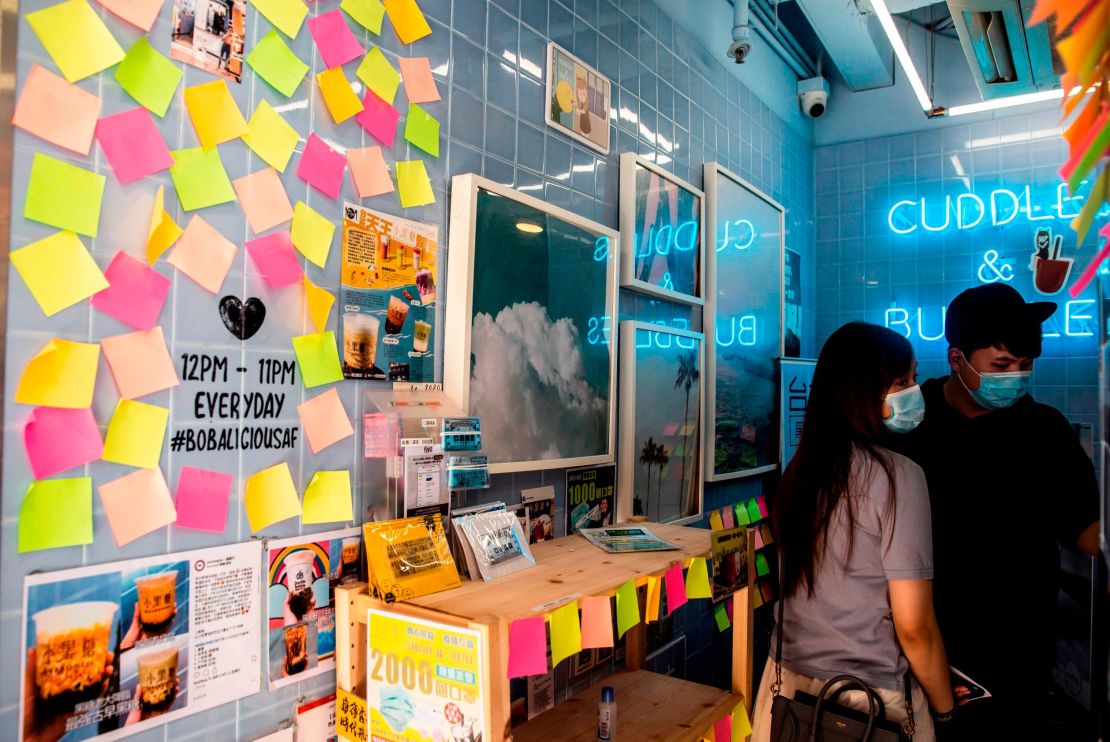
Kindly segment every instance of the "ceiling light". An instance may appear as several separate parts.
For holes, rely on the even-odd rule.
[[[528,234],[538,234],[543,232],[543,228],[537,224],[529,222],[525,222],[517,222],[515,226],[519,230]]]
[[[927,112],[933,110],[933,105],[922,81],[913,63],[906,46],[896,27],[884,0],[872,0],[872,6],[882,27],[885,32],[923,110]]]
[[[1065,96],[1063,89],[1057,89],[1046,91],[998,98],[965,105],[955,106],[946,109],[945,116],[956,116],[1046,101],[1059,99]]]

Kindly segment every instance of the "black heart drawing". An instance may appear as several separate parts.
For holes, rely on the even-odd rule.
[[[221,299],[219,307],[220,316],[224,325],[232,335],[243,341],[253,336],[261,327],[264,321],[266,313],[265,307],[259,299],[254,297],[248,298],[245,303],[235,296],[226,296]]]

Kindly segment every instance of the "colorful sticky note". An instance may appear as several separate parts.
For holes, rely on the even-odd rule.
[[[176,518],[176,511],[167,485],[160,468],[139,470],[97,488],[104,511],[118,546],[122,547],[142,536],[173,523]]]
[[[712,511],[709,515],[709,524],[711,530],[723,530],[724,528],[722,517],[720,511]]]
[[[339,360],[336,342],[333,331],[293,337],[292,344],[297,357],[304,386],[308,388],[343,380],[343,375]]]
[[[645,610],[645,621],[652,622],[659,620],[661,588],[662,584],[661,578],[649,576],[647,586]]]
[[[50,316],[87,298],[108,287],[107,280],[80,239],[73,232],[61,231],[14,251],[10,255],[11,262],[46,316]]]
[[[685,588],[686,595],[688,599],[711,598],[712,594],[709,582],[707,566],[704,557],[693,557],[687,572]]]
[[[179,527],[210,532],[220,533],[225,532],[229,499],[234,478],[232,474],[222,473],[183,465],[180,471],[176,489],[175,505],[177,513],[175,524]]]
[[[160,117],[164,116],[184,75],[180,68],[153,48],[146,37],[142,37],[129,48],[125,57],[116,68],[115,77],[122,87],[135,101]]]
[[[762,519],[768,517],[768,511],[766,503],[765,497],[761,495],[755,498],[758,511]]]
[[[640,622],[640,615],[637,594],[634,580],[629,580],[620,586],[616,593],[616,603],[618,636],[623,637],[626,631]]]
[[[723,632],[727,630],[731,627],[731,623],[725,603],[719,603],[714,608],[715,619],[717,627],[720,632]]]
[[[116,16],[146,32],[150,31],[163,5],[164,0],[98,0],[98,3]]]
[[[754,549],[758,550],[763,548],[765,544],[764,544],[762,536],[760,529],[756,528],[757,529],[752,529],[752,534],[754,538]]]
[[[301,505],[287,463],[283,462],[256,473],[248,479],[245,487],[244,504],[252,532],[256,532],[272,524],[300,515]]]
[[[287,97],[293,96],[309,68],[288,46],[275,31],[271,31],[256,44],[246,59],[249,66],[273,88]],[[304,6],[299,0],[293,0],[299,5]]]
[[[353,179],[359,198],[366,198],[387,193],[394,192],[394,187],[389,169],[385,162],[380,145],[363,148],[347,150],[347,157]]]
[[[723,529],[731,529],[735,527],[735,514],[731,505],[722,509],[720,512],[722,520]]]
[[[85,0],[67,0],[50,7],[26,14],[27,21],[68,82],[75,82],[105,69],[120,61],[124,56],[124,52],[105,24]]]
[[[400,58],[399,63],[402,78],[409,103],[426,103],[440,101],[441,97],[432,74],[429,58],[425,57]]]
[[[263,100],[259,104],[248,123],[248,132],[242,138],[251,150],[267,163],[280,172],[284,172],[288,162],[299,140],[299,134],[273,108],[267,101]]]
[[[1087,287],[1096,275],[1101,265],[1108,259],[1110,259],[1110,222],[1098,233],[1102,236],[1107,238],[1107,241],[1089,263],[1087,267],[1078,279],[1075,280],[1069,289],[1069,293],[1072,299],[1076,299]]]
[[[97,235],[102,200],[106,177],[41,153],[36,152],[32,162],[23,215],[26,218],[91,237]]]
[[[302,266],[297,257],[288,231],[281,231],[244,243],[247,251],[253,263],[271,287],[277,289],[300,282],[304,274]]]
[[[291,233],[291,240],[296,249],[317,266],[323,268],[327,261],[336,228],[334,224],[302,201],[298,201],[293,211]]]
[[[172,151],[175,162],[170,171],[182,208],[187,211],[191,211],[233,201],[235,194],[220,157],[218,148],[205,149],[201,147]]]
[[[380,34],[385,11],[385,7],[380,0],[342,0],[340,7],[346,13],[355,21],[368,30],[376,34]]]
[[[440,126],[438,121],[418,105],[410,104],[406,118],[405,135],[406,140],[422,150],[435,157],[439,157],[439,138]]]
[[[423,160],[396,162],[397,186],[402,208],[408,208],[430,204],[435,202],[435,197]]]
[[[118,403],[111,420],[104,445],[103,458],[107,461],[148,469],[158,468],[165,436],[169,413],[169,409],[122,398]]]
[[[349,28],[340,10],[337,8],[308,19],[307,25],[318,52],[327,68],[335,68],[347,63],[363,55],[365,51]]]
[[[750,721],[745,705],[742,701],[733,710],[731,725],[731,742],[744,742],[751,734],[753,730]]]
[[[303,279],[305,294],[304,303],[311,321],[317,332],[323,332],[326,327],[331,308],[334,304],[335,298],[330,292],[316,285],[305,275]]]
[[[138,330],[150,330],[156,325],[172,283],[169,279],[152,269],[145,263],[119,250],[109,265],[105,275],[109,286],[92,297],[91,305],[100,311]]]
[[[164,339],[162,328],[157,326],[148,331],[140,331],[104,338],[101,342],[104,354],[121,396],[125,399],[133,399],[179,385],[179,380]]]
[[[356,70],[356,74],[367,86],[373,92],[391,106],[400,82],[400,75],[393,67],[384,55],[379,47],[374,47],[366,55]]]
[[[302,524],[313,524],[347,522],[353,520],[353,504],[349,470],[321,471],[315,472],[305,491],[302,515]]]
[[[755,558],[756,562],[756,572],[759,577],[764,577],[768,575],[770,571],[769,564],[765,554],[761,552],[756,554]]]
[[[714,722],[714,742],[732,742],[732,734],[731,730],[732,724],[732,720],[731,713]]]
[[[31,412],[24,428],[24,446],[34,479],[41,479],[100,459],[103,453],[103,442],[97,422],[90,409],[65,409],[38,407]]]
[[[21,505],[19,517],[18,549],[20,553],[45,549],[90,544],[93,540],[92,511],[92,479],[88,477],[63,479],[49,479],[31,483]]]
[[[333,444],[352,436],[354,432],[347,412],[340,398],[337,387],[333,387],[297,406],[298,416],[313,455]]]
[[[237,246],[228,240],[199,216],[194,215],[167,261],[172,265],[206,290],[212,293],[219,292],[237,253]]]
[[[307,6],[300,0],[251,0],[251,5],[257,10],[275,27],[290,38],[295,38],[298,34],[302,23],[308,12]]]
[[[687,597],[683,577],[681,564],[674,564],[664,575],[664,581],[666,589],[668,615],[672,614],[687,602]]]
[[[88,155],[102,105],[99,97],[65,80],[42,66],[34,64],[23,84],[11,123],[18,128],[51,143],[82,155]]]
[[[167,146],[146,108],[139,107],[100,119],[96,128],[96,137],[118,180],[124,184],[167,169],[173,165],[173,159]]]
[[[552,666],[556,666],[565,659],[581,651],[582,647],[582,642],[577,601],[572,601],[552,612],[548,617],[550,622]]]
[[[296,171],[297,176],[332,199],[338,199],[341,190],[343,173],[346,166],[346,157],[332,148],[314,133],[310,133]]]
[[[233,181],[233,186],[251,229],[256,233],[265,231],[293,218],[293,209],[277,171],[272,168],[267,168]]]
[[[546,673],[548,669],[546,655],[547,642],[545,617],[540,616],[514,620],[510,625],[509,636],[509,655],[507,677],[510,679]]]
[[[580,602],[581,610],[581,640],[583,649],[594,648],[605,648],[614,646],[613,633],[613,624],[610,600],[607,596],[593,596],[582,598]]]
[[[181,235],[182,231],[174,221],[164,206],[164,186],[159,186],[156,191],[154,201],[152,205],[146,248],[146,256],[149,264],[153,265],[158,259]]]
[[[91,407],[100,350],[99,344],[77,343],[56,338],[51,340],[33,357],[24,370],[16,390],[16,403],[23,404],[74,409]]]
[[[341,67],[336,67],[317,74],[316,79],[325,103],[334,121],[340,123],[364,110],[362,104],[347,79]]]
[[[753,498],[746,503],[747,512],[750,523],[755,523],[762,519],[763,516],[759,509],[757,501]]]
[[[406,45],[431,34],[431,29],[415,0],[385,0],[385,9],[400,40]]]
[[[392,147],[395,141],[396,131],[400,116],[399,112],[390,104],[368,89],[364,95],[362,102],[363,110],[357,115],[356,120],[363,128],[385,146]]]
[[[202,147],[209,148],[240,137],[247,132],[247,125],[225,81],[221,79],[185,88],[184,93],[184,103],[199,140]]]
[[[745,503],[736,503],[734,506],[734,510],[736,517],[736,524],[739,526],[745,526],[751,523],[748,513],[747,508]]]

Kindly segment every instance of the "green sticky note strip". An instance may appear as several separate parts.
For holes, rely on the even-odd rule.
[[[764,553],[760,552],[756,554],[756,569],[758,577],[763,577],[768,575],[770,571],[769,565],[766,557]]]
[[[715,606],[714,611],[716,623],[719,631],[723,632],[729,629],[731,626],[726,608],[724,603],[720,603]]]
[[[417,104],[410,104],[406,118],[405,139],[422,150],[435,157],[439,157],[439,137],[440,125],[438,121]]]
[[[90,544],[93,540],[92,509],[92,480],[88,477],[42,480],[31,483],[21,505],[19,520],[18,547],[20,553],[52,548]]]
[[[1088,194],[1087,199],[1078,216],[1074,218],[1070,224],[1071,228],[1076,232],[1076,244],[1082,243],[1095,219],[1096,215],[1102,210],[1105,201],[1110,199],[1110,167],[1104,167],[1091,190]]]
[[[553,611],[550,616],[552,667],[556,666],[563,660],[581,651],[582,640],[577,601],[571,602]]]
[[[190,211],[235,200],[235,193],[223,165],[216,147],[207,150],[199,147],[172,151],[175,164],[169,169],[183,210]]]
[[[380,34],[385,11],[385,7],[380,0],[343,0],[339,7],[355,21],[368,30],[376,34]]]
[[[287,97],[293,96],[309,68],[288,46],[275,31],[270,31],[254,48],[247,57],[247,64],[273,88]]]
[[[616,602],[618,637],[623,637],[626,631],[640,623],[640,616],[636,589],[634,580],[629,580],[618,588],[616,595]]]
[[[251,5],[257,10],[274,26],[290,38],[296,37],[308,12],[306,5],[300,0],[251,0]]]
[[[693,557],[687,573],[685,585],[686,587],[687,598],[691,599],[698,598],[711,598],[712,594],[709,582],[707,567],[704,557]]]
[[[746,507],[743,503],[737,503],[734,507],[737,525],[745,526],[750,524],[750,521]]]
[[[32,164],[23,214],[25,218],[91,237],[97,236],[99,219],[106,177],[40,153],[35,153]]]
[[[365,56],[356,71],[356,75],[376,94],[392,106],[401,78],[400,73],[394,68],[386,58],[379,47],[374,47]]]
[[[299,135],[266,100],[262,100],[248,122],[248,132],[242,138],[249,148],[266,162],[280,172],[284,172],[290,158],[299,140]]]
[[[304,385],[309,388],[342,380],[343,376],[333,331],[328,332],[305,335],[292,338],[293,347],[296,354]]]
[[[159,117],[163,117],[172,101],[176,90],[183,76],[183,70],[153,48],[146,37],[141,37],[128,51],[125,57],[116,68],[115,78],[126,92],[137,102]]]
[[[103,70],[120,61],[124,56],[123,50],[95,10],[84,0],[68,0],[25,15],[27,21],[68,82],[75,82]]]
[[[762,515],[759,510],[757,500],[753,498],[746,503],[747,512],[749,523],[755,523],[762,519]]]
[[[424,162],[420,160],[413,161],[402,161],[396,163],[397,188],[402,208],[406,208],[430,204],[435,202],[435,196],[428,177]]]

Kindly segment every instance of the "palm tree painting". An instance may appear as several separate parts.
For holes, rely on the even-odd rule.
[[[685,392],[685,403],[682,429],[683,435],[683,452],[687,452],[690,428],[689,421],[689,401],[691,388],[700,381],[700,371],[698,367],[698,359],[695,351],[680,353],[677,373],[674,384],[675,389],[683,388]],[[685,482],[686,466],[686,458],[685,454],[681,460],[682,469],[679,479]]]

